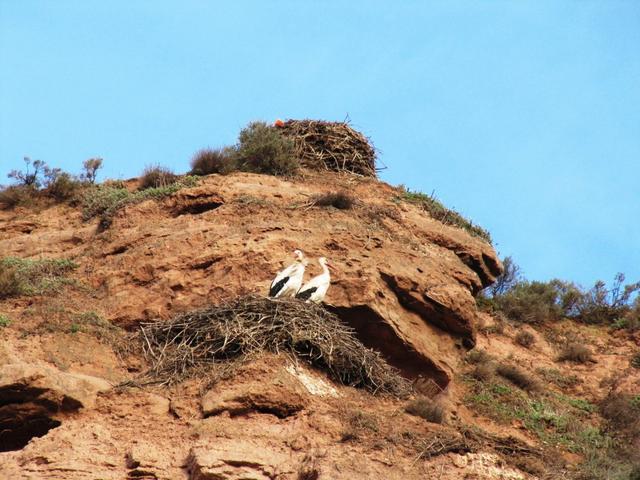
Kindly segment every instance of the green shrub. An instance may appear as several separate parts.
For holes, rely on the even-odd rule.
[[[3,328],[8,327],[11,323],[10,319],[4,315],[0,314],[0,328]]]
[[[126,188],[106,186],[96,186],[86,191],[83,198],[83,208],[82,217],[85,222],[94,217],[102,214],[122,202],[131,197],[131,193]]]
[[[0,298],[22,295],[35,295],[50,291],[58,291],[62,285],[67,284],[66,274],[77,268],[77,264],[67,259],[44,259],[34,260],[11,257],[6,257],[0,260]]]
[[[235,147],[227,147],[220,149],[205,149],[201,150],[195,154],[191,161],[191,175],[227,174],[238,169],[236,157],[237,153]]]
[[[410,401],[405,407],[406,412],[412,415],[418,416],[432,423],[442,424],[445,420],[446,415],[444,407],[440,403],[421,397]]]
[[[437,200],[433,194],[430,196],[420,192],[413,192],[401,186],[400,193],[397,198],[401,200],[421,206],[433,218],[447,225],[455,226],[463,229],[472,235],[482,239],[491,244],[492,240],[489,232],[481,227],[474,224],[456,211],[445,207],[441,202]]]
[[[510,319],[517,322],[537,324],[547,321],[554,321],[560,319],[563,313],[563,309],[559,292],[555,285],[552,282],[524,281],[518,283],[506,293],[496,296],[493,300],[498,310],[502,312]]]
[[[139,189],[143,190],[151,188],[162,188],[167,187],[177,182],[180,177],[167,168],[155,165],[157,166],[146,166],[139,180]]]
[[[535,343],[535,336],[531,333],[527,331],[521,330],[516,334],[515,339],[516,343],[526,348],[528,348]]]
[[[631,299],[640,289],[640,282],[623,286],[625,278],[624,274],[618,273],[615,278],[611,289],[607,288],[605,282],[599,281],[589,290],[583,293],[575,305],[576,316],[585,323],[594,324],[612,323],[628,314],[632,311]]]
[[[196,177],[190,176],[184,176],[172,184],[162,187],[152,187],[132,193],[125,188],[120,186],[96,186],[90,189],[85,193],[83,201],[83,213],[82,217],[85,222],[96,216],[100,216],[100,228],[105,229],[110,225],[116,212],[127,205],[140,203],[146,200],[155,199],[160,199],[173,194],[183,188],[191,187],[196,185],[198,181]]]
[[[560,370],[553,368],[539,368],[535,370],[544,380],[554,384],[559,387],[563,389],[568,389],[577,385],[580,383],[580,379],[575,375],[564,375]]]
[[[330,206],[338,209],[347,210],[353,208],[355,203],[355,199],[351,195],[343,191],[338,192],[333,192],[320,195],[314,198],[313,204],[317,206],[328,207]]]
[[[44,191],[45,195],[58,201],[64,201],[76,199],[83,185],[79,180],[74,178],[69,174],[58,169],[54,169],[47,172],[47,179]]]
[[[289,139],[284,137],[274,128],[263,122],[252,122],[240,132],[237,150],[237,160],[241,170],[257,173],[276,175],[291,175],[297,172],[300,164],[294,156],[294,143]]]
[[[558,358],[559,361],[571,361],[579,363],[585,363],[593,361],[593,355],[589,347],[581,343],[575,342],[571,342],[564,347],[560,354]]]

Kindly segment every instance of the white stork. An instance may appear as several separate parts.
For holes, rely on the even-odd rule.
[[[296,298],[304,300],[307,302],[319,303],[323,301],[330,284],[331,279],[330,276],[329,268],[333,268],[325,257],[319,257],[318,262],[324,271],[319,275],[314,277],[305,284],[296,295]]]
[[[302,284],[305,268],[308,262],[301,250],[295,250],[294,255],[296,258],[295,262],[278,273],[270,285],[269,296],[272,297],[294,297],[299,290]]]

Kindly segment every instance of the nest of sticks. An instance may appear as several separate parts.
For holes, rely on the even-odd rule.
[[[293,140],[295,153],[303,166],[313,169],[324,169],[334,171],[345,171],[371,177],[376,177],[376,151],[369,139],[359,132],[350,127],[347,122],[332,122],[313,120],[289,120],[276,127],[282,134]]]
[[[410,383],[405,379],[376,352],[366,347],[358,340],[354,331],[320,306],[293,299],[274,299],[248,295],[218,305],[180,314],[170,320],[145,323],[140,327],[144,352],[152,366],[146,375],[153,383],[170,384],[178,382],[205,368],[212,368],[263,351],[293,354],[317,368],[326,371],[330,377],[343,384],[366,389],[374,393],[387,393],[402,397],[410,392]]]

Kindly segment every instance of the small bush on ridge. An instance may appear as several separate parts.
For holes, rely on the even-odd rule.
[[[176,182],[179,177],[168,168],[157,165],[155,166],[146,166],[139,180],[139,189],[143,190],[151,188],[159,188],[166,187]]]
[[[5,209],[10,209],[19,206],[26,206],[33,202],[38,193],[37,188],[29,185],[12,185],[0,189],[0,208]]]
[[[219,149],[203,149],[195,154],[191,161],[191,175],[226,174],[238,169],[236,161],[236,150],[232,146]]]
[[[103,158],[91,158],[83,161],[83,172],[80,177],[83,180],[91,184],[95,184],[95,182],[97,175],[97,171],[102,168]]]
[[[498,276],[493,284],[487,287],[486,291],[493,297],[503,294],[510,290],[521,281],[521,275],[520,268],[510,256],[508,256],[502,259],[503,267],[503,273]]]
[[[237,157],[239,168],[244,171],[275,175],[291,175],[297,172],[299,164],[294,155],[294,145],[291,140],[283,136],[274,128],[269,126],[264,122],[252,122],[240,132],[237,150]]]

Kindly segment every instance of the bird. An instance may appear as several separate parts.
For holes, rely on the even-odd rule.
[[[296,249],[293,254],[296,258],[295,262],[278,273],[270,285],[269,293],[269,297],[294,297],[299,290],[302,284],[305,269],[308,262],[302,251]]]
[[[304,284],[297,294],[296,298],[310,302],[319,303],[323,301],[330,284],[331,278],[329,269],[333,268],[330,264],[326,257],[319,257],[318,262],[322,268],[323,273],[314,277]]]

